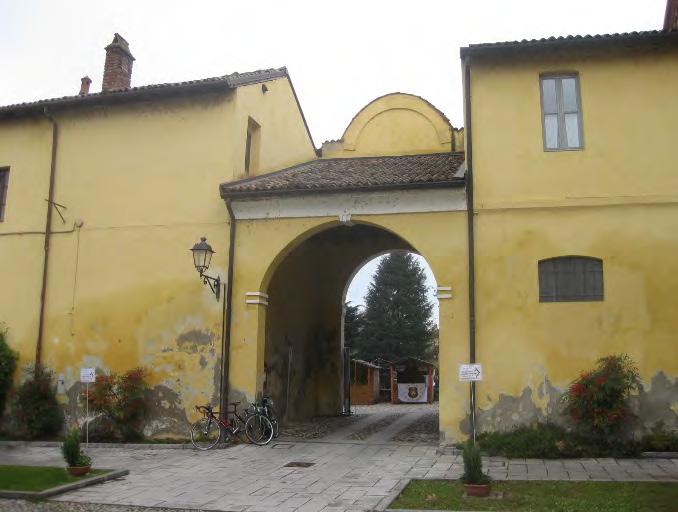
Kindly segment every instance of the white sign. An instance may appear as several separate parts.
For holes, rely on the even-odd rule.
[[[94,383],[96,379],[95,370],[95,368],[81,368],[80,373],[80,382],[85,383]]]
[[[474,381],[482,381],[482,364],[461,364],[459,367],[459,381],[463,382]]]

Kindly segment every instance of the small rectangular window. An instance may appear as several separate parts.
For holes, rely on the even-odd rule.
[[[539,292],[541,302],[603,301],[603,271],[602,260],[596,258],[577,256],[564,256],[539,261],[538,266]]]
[[[579,90],[578,75],[564,75],[560,76],[540,76],[540,82],[544,149],[550,151],[580,149],[583,147],[582,136],[582,127],[581,104]]]
[[[244,164],[245,174],[247,175],[258,170],[259,160],[260,135],[261,128],[259,124],[251,118],[248,118],[248,123],[246,135],[245,156],[245,166]]]
[[[9,177],[9,168],[0,168],[0,222],[4,221],[5,210],[8,185]]]

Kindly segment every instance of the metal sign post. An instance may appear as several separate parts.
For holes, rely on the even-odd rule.
[[[471,406],[471,426],[473,443],[475,446],[476,440],[476,415],[475,392],[475,385],[476,381],[481,381],[483,378],[482,365],[477,363],[471,364],[459,364],[459,382],[470,382],[471,390],[470,396]]]
[[[86,391],[86,445],[88,448],[88,441],[89,419],[89,396],[88,387],[89,383],[95,383],[96,377],[95,368],[81,368],[80,373],[80,382],[85,383]]]

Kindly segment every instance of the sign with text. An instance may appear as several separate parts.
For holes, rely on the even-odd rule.
[[[463,382],[478,381],[482,380],[482,364],[461,364],[459,367],[459,381]]]
[[[95,368],[81,368],[80,373],[80,382],[85,383],[94,383],[96,379]]]

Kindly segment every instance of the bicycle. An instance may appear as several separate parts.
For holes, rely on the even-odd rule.
[[[273,438],[273,427],[269,419],[260,414],[247,415],[246,419],[238,414],[237,407],[241,402],[233,402],[232,420],[227,417],[223,420],[219,419],[212,406],[208,405],[195,407],[198,412],[202,413],[203,417],[194,423],[191,427],[191,441],[195,448],[203,451],[211,449],[219,443],[224,436],[226,442],[230,442],[232,438],[243,432],[251,443],[259,445],[267,444]]]
[[[257,402],[253,405],[255,409],[258,413],[262,414],[268,418],[271,423],[273,427],[273,438],[277,438],[279,435],[279,423],[277,419],[274,407],[273,399],[263,396],[261,400]]]

